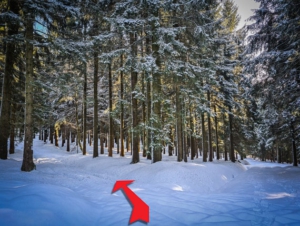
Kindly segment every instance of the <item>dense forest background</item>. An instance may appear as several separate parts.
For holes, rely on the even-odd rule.
[[[29,0],[1,0],[0,5],[0,98],[1,104],[0,127],[0,159],[7,159],[8,153],[13,154],[16,143],[24,141],[24,156],[21,171],[31,171],[34,167],[32,145],[34,134],[38,133],[42,140],[66,147],[66,151],[70,151],[70,143],[74,141],[85,156],[87,145],[93,145],[93,158],[103,153],[107,145],[108,156],[112,156],[115,142],[118,155],[123,156],[125,151],[132,151],[132,163],[139,162],[140,154],[153,162],[161,161],[163,152],[177,156],[177,161],[188,161],[201,156],[204,162],[219,159],[235,161],[238,156],[242,158],[248,155],[280,162],[292,162],[296,167],[300,154],[300,2],[296,0],[255,0],[261,4],[250,19],[252,24],[236,30],[240,18],[233,0],[52,0],[47,1]],[[60,136],[62,143],[57,143]]]

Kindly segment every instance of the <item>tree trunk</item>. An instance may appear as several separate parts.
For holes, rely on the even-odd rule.
[[[93,138],[93,132],[94,131],[90,130],[89,135],[90,139],[89,140],[89,146],[92,146]]]
[[[282,156],[281,149],[277,143],[277,154],[278,152],[277,157],[278,155],[277,161],[278,163],[282,163]]]
[[[16,104],[13,104],[12,106],[11,119],[10,136],[10,145],[9,152],[10,154],[14,154],[15,152],[15,131],[16,115]]]
[[[93,145],[93,158],[98,157],[98,136],[98,53],[96,50],[94,53],[94,115],[93,134],[94,140]]]
[[[50,127],[50,143],[53,144],[53,139],[54,131],[54,127],[52,124]]]
[[[291,123],[291,134],[292,142],[293,158],[293,166],[298,166],[297,151],[295,139],[295,131],[292,121]]]
[[[25,38],[26,48],[25,54],[26,60],[26,68],[25,91],[25,104],[26,102],[25,109],[25,135],[24,144],[23,161],[21,169],[23,171],[29,172],[35,168],[35,165],[33,161],[33,122],[33,81],[34,83],[33,74],[33,43],[32,45],[33,37],[33,21],[34,21],[32,13],[27,13],[26,16]]]
[[[6,42],[5,65],[3,81],[2,90],[2,97],[0,113],[0,159],[7,159],[8,151],[8,139],[10,131],[10,121],[11,123],[10,116],[10,109],[12,97],[12,87],[13,77],[15,58],[16,58],[15,53],[15,44],[8,40]],[[8,33],[7,33],[9,37],[13,35],[18,34],[19,24],[17,23],[8,22]],[[9,6],[9,10],[16,14],[19,12],[19,7],[18,0],[10,0],[8,2]]]
[[[48,142],[47,141],[48,134],[48,130],[46,128],[44,131],[44,143]]]
[[[152,147],[153,145],[153,154],[152,159],[153,163],[158,162],[156,161],[161,161],[162,157],[162,152],[161,154],[162,147],[161,138],[161,102],[160,98],[161,92],[161,77],[160,72],[157,71],[153,73],[152,91],[153,105],[153,111],[155,118],[155,119],[152,125],[155,130],[154,133]],[[161,68],[161,59],[159,51],[159,46],[158,42],[159,38],[157,32],[158,26],[154,20],[152,23],[152,33],[153,31],[152,40],[152,54],[155,59],[155,63],[159,71]],[[158,17],[158,9],[153,15]]]
[[[54,132],[55,144],[56,147],[59,147],[58,140],[58,128],[55,128]]]
[[[104,130],[104,123],[100,121],[100,137],[99,135],[100,141],[100,154],[104,154],[104,133],[105,135]]]
[[[83,95],[83,155],[86,155],[86,142],[87,136],[86,138],[87,132],[87,66],[85,62],[84,65],[84,74]]]
[[[180,95],[179,87],[177,85],[176,87],[176,121],[177,127],[176,125],[177,133],[177,161],[180,162],[183,160],[183,143],[182,136],[183,138],[182,131],[182,105]]]
[[[124,96],[124,92],[123,75],[123,70],[121,70],[120,75],[120,97],[121,101],[120,102],[120,156],[124,157],[125,156],[124,151],[124,117],[124,106],[123,102]],[[120,57],[121,65],[119,66],[123,67],[123,55],[121,55]]]
[[[129,136],[129,132],[127,132],[126,143],[126,150],[128,153],[129,149],[129,143],[130,145]]]
[[[61,137],[62,137],[61,142],[61,147],[64,147],[65,141],[65,137],[66,139],[65,134],[65,125],[63,125],[60,127],[61,133],[62,134]]]
[[[190,138],[191,136],[191,143],[190,141],[191,145],[190,144],[191,148],[191,159],[192,161],[195,157],[196,153],[196,147],[194,134],[195,130],[194,125],[195,121],[194,123],[194,117],[191,112],[192,112],[192,107],[190,107],[190,125],[191,133]]]
[[[142,137],[143,153],[143,157],[146,157],[147,156],[146,151],[146,130],[145,126],[146,124],[146,104],[144,100],[142,102],[142,116],[143,126]],[[144,79],[145,76],[143,72],[142,85],[142,93],[145,94],[145,77]]]
[[[71,128],[71,143],[74,143],[75,141],[75,135],[73,131],[72,130]]]
[[[10,140],[10,145],[9,152],[10,154],[14,154],[15,152],[15,130],[14,132],[15,128],[13,124],[11,124]]]
[[[81,151],[83,151],[83,149],[81,143],[81,135],[79,122],[78,111],[78,107],[77,92],[75,94],[75,107],[76,123],[76,134],[77,132],[76,139],[76,145],[79,146]],[[57,144],[57,145],[56,145],[57,139],[57,131],[55,128],[55,146],[56,146],[58,146],[58,143]]]
[[[234,149],[233,139],[232,124],[233,116],[231,112],[231,107],[229,106],[229,125],[230,141],[230,157],[232,162],[235,162]]]
[[[204,112],[201,112],[201,121],[202,137],[202,144],[203,158],[203,162],[207,162],[207,147],[206,142],[207,142],[206,138],[205,123],[205,118],[204,120],[205,115]]]
[[[131,164],[138,163],[139,161],[139,138],[137,128],[138,130],[138,108],[135,90],[138,78],[138,74],[135,70],[135,63],[137,51],[137,47],[135,43],[136,41],[136,34],[132,33],[130,33],[130,44],[132,47],[131,53],[133,60],[131,67],[131,112],[132,132],[132,154],[133,152]]]
[[[186,131],[184,122],[182,122],[183,128],[182,135],[183,133],[183,139],[182,137],[183,141],[183,158],[184,162],[187,162],[187,158],[189,149],[187,143],[187,133]]]
[[[228,161],[228,156],[226,142],[226,137],[225,124],[226,126],[225,114],[223,114],[223,118],[224,132],[224,153],[225,157],[224,155],[225,161]]]
[[[115,137],[115,142],[117,146],[117,154],[121,154],[120,153],[119,147],[120,149],[119,144],[119,137]]]
[[[143,149],[142,151],[143,153],[143,157],[145,157],[147,156],[146,151],[146,132],[146,101],[144,100],[142,100],[142,120],[143,124],[142,135],[142,145]],[[141,83],[142,87],[141,88],[142,94],[146,96],[145,89],[145,71],[143,71],[142,74],[142,79]],[[141,44],[141,57],[144,58],[144,41],[142,41]],[[143,32],[141,32],[141,36],[143,36]]]
[[[112,114],[112,81],[112,77],[111,64],[108,65],[109,71],[108,77],[109,85],[109,118],[109,139],[108,152],[108,156],[111,157],[113,156],[113,119],[111,114]]]
[[[70,127],[68,124],[66,132],[67,146],[67,147],[66,151],[69,152],[70,152]]]
[[[169,144],[168,147],[168,152],[169,156],[172,156],[173,154],[173,149],[174,149],[172,145]],[[170,140],[173,145],[174,141],[172,130],[172,127],[170,127],[170,133],[169,131]]]
[[[207,113],[208,117],[208,141],[209,157],[209,161],[212,162],[213,160],[213,152],[212,145],[211,130],[211,120],[210,113]],[[207,91],[207,94],[208,106],[210,109],[210,91]]]
[[[221,159],[220,158],[219,148],[218,133],[218,121],[217,116],[216,105],[214,105],[214,110],[216,115],[215,116],[215,132],[216,146],[216,150],[217,160]]]
[[[147,106],[146,117],[147,121],[146,138],[145,143],[146,141],[146,151],[147,159],[150,160],[152,159],[150,147],[151,143],[151,130],[148,128],[152,125],[150,125],[151,111],[151,104],[152,106],[151,99],[151,86],[150,77],[148,73],[146,71],[146,92]],[[152,49],[151,51],[150,39],[147,35],[146,38],[146,51],[147,55],[151,54]]]

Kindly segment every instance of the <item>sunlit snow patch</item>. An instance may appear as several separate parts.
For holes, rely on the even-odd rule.
[[[190,165],[203,167],[207,167],[206,166],[202,164],[190,163]]]
[[[183,188],[181,186],[177,185],[176,186],[172,188],[172,190],[177,191],[183,191]]]
[[[295,197],[295,195],[293,194],[291,194],[283,192],[282,193],[278,193],[268,194],[267,195],[266,199],[278,199],[288,197]]]

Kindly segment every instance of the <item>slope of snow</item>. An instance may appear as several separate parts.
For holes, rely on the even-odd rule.
[[[84,156],[73,148],[71,153],[66,152],[64,148],[58,148],[34,139],[34,156],[37,167],[34,171],[28,173],[20,171],[22,156],[22,145],[18,146],[15,155],[9,155],[9,160],[0,160],[0,225],[124,225],[128,225],[132,208],[121,191],[111,194],[114,183],[118,180],[131,179],[136,181],[129,186],[142,199],[150,206],[150,220],[149,225],[291,225],[297,225],[300,220],[300,168],[280,164],[286,167],[268,167],[268,163],[263,163],[249,159],[245,160],[251,165],[244,165],[237,163],[226,162],[222,160],[211,162],[203,163],[201,158],[185,163],[178,163],[175,156],[171,157],[163,154],[163,161],[153,164],[141,157],[141,162],[137,164],[130,164],[131,158],[130,154],[126,152],[126,157],[122,158],[115,153],[113,159],[105,155],[92,159],[92,147],[88,147],[88,154]],[[132,225],[145,225],[139,221]]]

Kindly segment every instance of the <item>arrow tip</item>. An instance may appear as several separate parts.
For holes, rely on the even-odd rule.
[[[120,189],[124,188],[125,187],[135,181],[133,180],[119,180],[118,182],[117,180],[113,188],[112,193],[113,193],[119,190]]]

